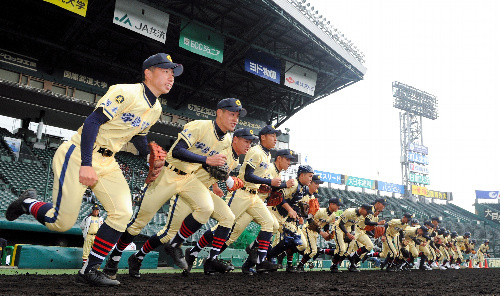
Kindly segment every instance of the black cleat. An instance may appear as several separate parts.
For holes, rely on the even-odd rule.
[[[296,268],[296,272],[298,273],[302,273],[306,272],[304,268],[304,265],[298,265]]]
[[[348,269],[349,272],[360,272],[356,265],[357,264],[351,264]]]
[[[136,278],[140,278],[140,271],[142,263],[142,260],[138,259],[136,256],[136,254],[132,254],[128,259],[129,271],[129,275],[132,277]]]
[[[224,273],[232,271],[234,268],[234,266],[229,265],[218,259],[207,259],[204,264],[204,273],[207,275],[212,275],[216,273]]]
[[[246,267],[242,266],[242,273],[246,275],[250,275],[250,276],[254,274],[255,273],[256,273],[255,269],[248,267]]]
[[[191,270],[193,266],[196,259],[196,257],[192,255],[191,256],[190,249],[186,249],[185,254],[185,259],[188,266],[187,269],[183,270],[189,273]]]
[[[37,193],[35,189],[30,188],[23,192],[19,197],[19,198],[12,202],[8,207],[6,211],[5,216],[8,221],[14,221],[20,216],[24,214],[29,214],[29,213],[28,209],[24,206],[23,201],[28,198],[36,199],[37,197]]]
[[[297,268],[294,266],[288,265],[286,268],[286,272],[289,273],[297,273]]]
[[[257,273],[263,273],[271,271],[276,271],[278,268],[277,264],[274,264],[267,260],[262,262],[261,263],[256,265],[256,269]]]
[[[104,267],[103,272],[108,278],[112,279],[116,279],[116,277],[118,269],[118,265],[119,261],[115,261],[110,258],[108,258]]]
[[[186,261],[180,245],[176,247],[171,246],[170,242],[168,242],[164,244],[164,248],[167,254],[171,256],[173,259],[175,264],[179,267],[184,270],[188,269],[188,264]]]
[[[248,245],[245,250],[249,256],[250,261],[256,264],[258,259],[258,250],[255,246],[252,248],[250,248],[250,245]],[[257,245],[256,243],[255,245]]]
[[[330,271],[333,273],[340,273],[343,272],[338,269],[338,265],[334,264],[332,264],[330,268]]]
[[[109,278],[103,273],[98,270],[99,265],[94,265],[90,270],[88,273],[81,273],[81,271],[79,271],[75,280],[77,284],[86,284],[93,287],[98,286],[102,287],[103,286],[115,286],[120,285],[120,282],[114,279]]]

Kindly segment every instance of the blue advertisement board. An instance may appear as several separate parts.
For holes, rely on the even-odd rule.
[[[397,193],[404,194],[404,186],[399,184],[390,183],[379,181],[378,182],[378,188],[376,188],[380,191],[391,192]]]
[[[427,165],[429,164],[429,160],[427,156],[414,153],[409,152],[408,155],[408,161],[413,162],[414,162]]]
[[[253,49],[247,51],[245,59],[245,71],[274,82],[280,85],[280,77],[281,61],[278,59],[276,59],[270,55],[258,51]]]
[[[317,174],[320,176],[321,180],[325,182],[337,184],[341,184],[342,182],[341,174],[329,173],[331,172],[326,172],[315,170],[315,174]]]
[[[476,190],[476,198],[479,199],[497,199],[499,196],[500,191],[486,191]]]

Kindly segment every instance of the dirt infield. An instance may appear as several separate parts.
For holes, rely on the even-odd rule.
[[[245,276],[238,269],[234,273],[212,276],[207,276],[202,273],[194,273],[187,278],[179,273],[169,274],[143,274],[140,280],[135,280],[126,275],[118,275],[122,285],[115,287],[91,287],[74,284],[75,275],[0,275],[0,295],[106,295],[225,295],[363,295],[455,295],[500,295],[500,286],[497,281],[500,276],[500,269],[465,269],[444,271],[436,270],[424,272],[416,271],[392,273],[377,271],[362,271],[358,273],[350,273],[346,271],[340,274],[332,274],[328,271],[315,271],[298,274],[289,274],[285,272],[279,272],[263,275]]]

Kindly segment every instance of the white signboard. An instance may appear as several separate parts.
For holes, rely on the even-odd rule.
[[[296,90],[309,94],[309,95],[314,96],[316,83],[317,79],[317,73],[287,61],[286,66],[284,85]]]
[[[153,8],[135,0],[116,0],[115,10],[114,12],[113,23],[138,33],[158,41],[165,43],[168,24],[169,22],[169,14]]]

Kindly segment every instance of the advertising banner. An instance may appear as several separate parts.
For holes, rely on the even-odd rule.
[[[499,211],[497,210],[485,208],[484,211],[484,218],[488,219],[493,221],[500,222],[500,218]]]
[[[420,195],[423,196],[428,197],[428,191],[426,187],[414,185],[410,185],[412,186],[412,194],[416,195]]]
[[[281,61],[278,59],[276,59],[272,56],[256,50],[251,49],[247,51],[245,62],[245,71],[274,82],[278,84],[280,83],[280,77]]]
[[[408,150],[411,151],[427,155],[428,153],[428,147],[414,143],[408,143]]]
[[[428,185],[430,184],[430,179],[428,176],[424,175],[420,175],[411,172],[410,171],[409,178],[411,182],[423,184]]]
[[[67,0],[43,0],[46,2],[51,3],[67,10],[82,16],[85,17],[86,15],[88,4],[88,0],[79,0],[75,1]]]
[[[181,20],[181,29],[179,43],[179,47],[180,47],[197,54],[217,61],[222,63],[223,59],[224,37],[201,26],[183,19]]]
[[[476,190],[476,198],[479,199],[497,199],[499,196],[500,191],[486,191]]]
[[[408,155],[408,161],[415,162],[422,164],[428,165],[429,163],[428,157],[423,155],[418,154],[409,152]]]
[[[448,198],[448,194],[445,192],[441,192],[432,190],[428,190],[428,197],[429,197],[442,200],[447,200]]]
[[[315,170],[315,174],[317,174],[320,176],[321,180],[325,182],[337,184],[341,184],[341,174],[338,174],[327,172]]]
[[[379,191],[392,192],[397,193],[404,194],[404,186],[399,184],[389,183],[378,181],[378,189]]]
[[[135,0],[116,0],[115,10],[114,12],[113,23],[145,36],[165,44],[167,28],[169,23],[169,14],[146,5]]]
[[[346,185],[349,186],[359,187],[364,188],[371,189],[375,189],[375,184],[374,180],[366,179],[350,176],[346,176]]]
[[[409,167],[410,171],[422,174],[429,174],[429,169],[427,167],[413,163],[409,163]]]
[[[317,77],[317,73],[287,61],[285,68],[285,78],[284,85],[291,88],[313,96],[314,96],[315,89]]]

